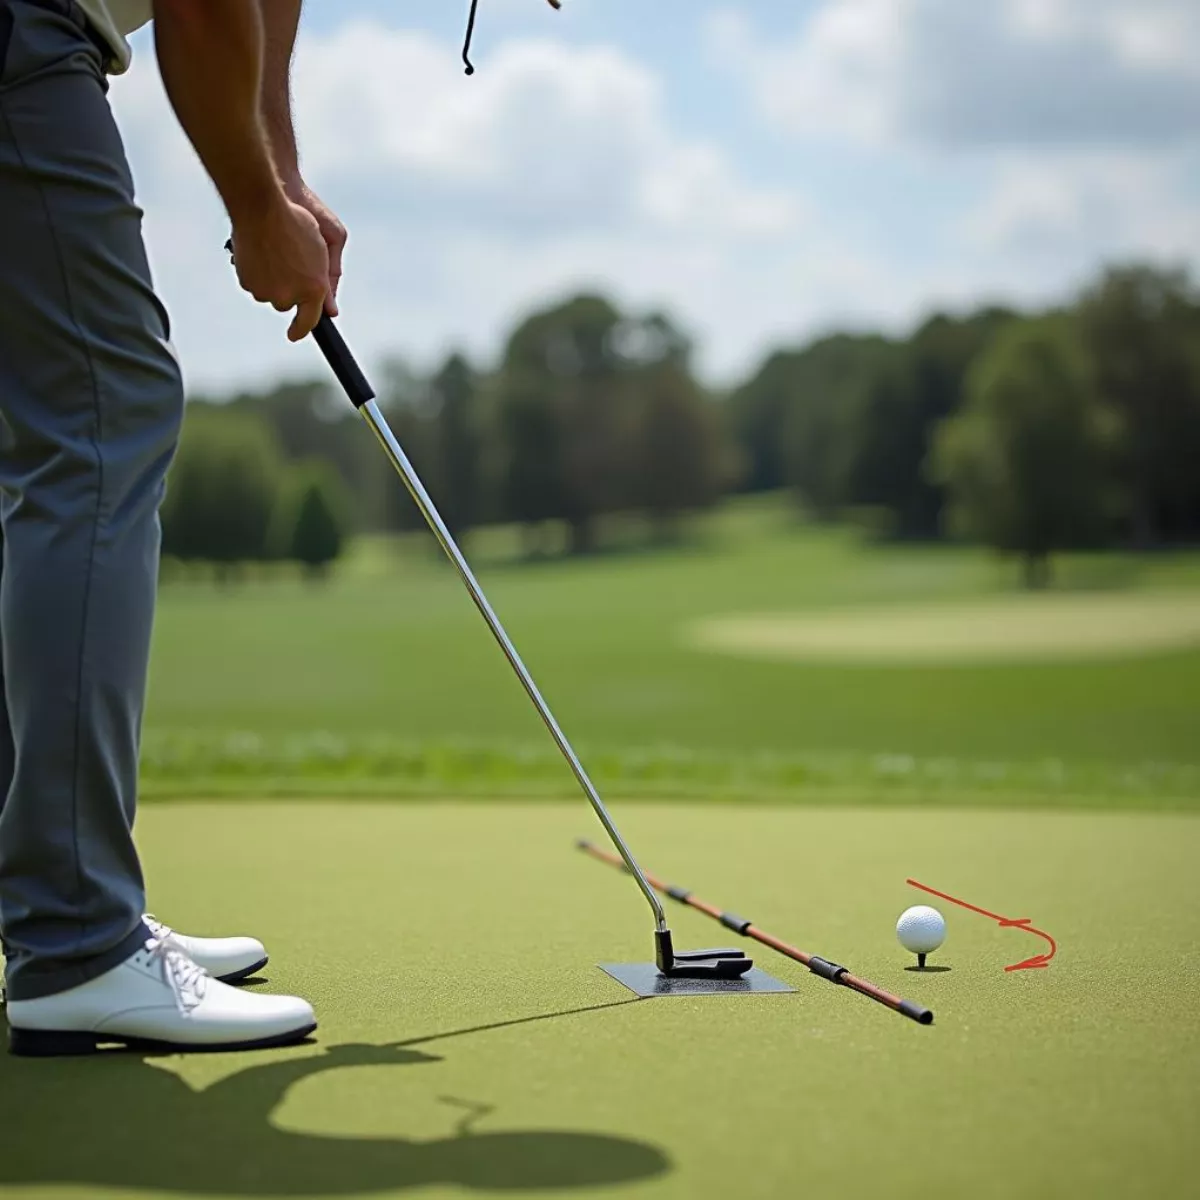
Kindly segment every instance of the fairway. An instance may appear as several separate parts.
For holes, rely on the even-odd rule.
[[[792,614],[753,614],[716,617],[693,624],[686,640],[702,649],[783,660],[870,663],[933,663],[961,665],[1019,660],[1029,662],[1118,658],[1200,645],[1200,593],[1183,590],[1178,592],[1117,594],[1092,593],[1034,594],[954,604],[934,602],[916,606],[893,605]]]
[[[1057,562],[1057,588],[1043,597],[1021,594],[1014,568],[971,548],[875,545],[851,531],[799,524],[785,504],[733,503],[702,522],[692,543],[651,555],[628,553],[529,565],[513,563],[510,530],[485,531],[467,546],[486,590],[557,716],[608,795],[971,805],[978,803],[1196,808],[1200,794],[1200,646],[1176,643],[1200,621],[1200,556],[1068,556]],[[363,541],[355,557],[324,586],[275,577],[229,586],[175,580],[162,589],[142,762],[144,795],[186,795],[575,796],[574,784],[455,576],[425,534],[393,541]],[[790,626],[837,637],[834,657],[782,658],[776,644],[755,655],[706,652],[688,634],[715,614],[788,613]],[[1014,614],[1032,614],[1023,627],[1041,640],[1034,655],[1011,645]],[[913,661],[898,661],[897,640],[912,641],[914,621],[928,640]],[[965,635],[973,652],[948,663],[927,657]],[[988,630],[992,613],[1003,614],[1004,628]]]
[[[283,1052],[143,1059],[135,1054],[43,1062],[0,1058],[0,1188],[14,1200],[63,1198],[522,1194],[657,1197],[836,1195],[928,1198],[1174,1195],[1200,1166],[1193,1125],[1200,1098],[1200,878],[1200,821],[1184,815],[892,811],[621,805],[616,813],[650,868],[936,1011],[935,1025],[922,1028],[750,944],[758,964],[797,987],[788,995],[634,1001],[593,964],[649,955],[650,915],[628,879],[577,854],[572,838],[598,833],[585,804],[258,804],[149,805],[139,827],[158,915],[189,931],[254,930],[270,944],[269,989],[303,991],[322,1020],[317,1043]],[[1027,935],[946,905],[949,940],[932,960],[950,971],[911,973],[891,931],[900,909],[927,898],[904,884],[908,875],[1051,932],[1060,950],[1048,968],[1006,974],[1002,968],[1042,947]],[[681,946],[711,945],[734,936],[675,906],[669,910]]]

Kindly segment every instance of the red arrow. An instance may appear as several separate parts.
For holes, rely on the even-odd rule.
[[[1051,935],[1032,926],[1031,918],[1014,919],[1002,916],[935,889],[910,878],[905,881],[910,885],[952,903],[997,921],[1002,928],[1018,928],[1044,939],[1050,946],[1049,952],[1044,952],[1018,963],[1004,967],[1006,972],[1047,967],[1056,954],[1057,946],[1055,940]]]

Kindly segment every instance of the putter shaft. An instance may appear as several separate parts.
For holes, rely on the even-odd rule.
[[[820,977],[860,993],[921,1024],[932,1024],[933,1012],[913,1002],[902,999],[867,981],[851,974],[844,967],[803,951],[756,927],[751,921],[726,911],[696,896],[687,889],[669,884],[647,872],[644,877],[659,892],[710,917],[734,932],[757,941],[798,962]],[[618,867],[623,865],[621,859],[582,838],[577,844],[578,848],[596,859]]]
[[[664,909],[608,812],[598,792],[485,595],[467,561],[376,402],[374,392],[329,316],[324,315],[312,334],[348,396],[374,434],[460,578],[591,805],[629,872],[633,875],[654,914],[657,933],[669,931]]]

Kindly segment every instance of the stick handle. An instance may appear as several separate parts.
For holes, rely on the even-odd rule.
[[[375,393],[328,313],[323,312],[319,321],[311,333],[335,376],[341,384],[354,407],[360,410],[369,401],[375,397]],[[231,236],[224,245],[234,263],[233,241]]]
[[[376,395],[329,313],[324,313],[311,334],[321,350],[331,369],[356,409],[360,409]]]

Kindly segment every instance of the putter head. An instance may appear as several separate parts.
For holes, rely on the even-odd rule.
[[[677,952],[673,950],[672,937],[670,930],[656,931],[656,961],[659,972],[669,977],[734,979],[743,976],[752,968],[753,962],[743,951],[736,949],[714,949],[710,950]]]

